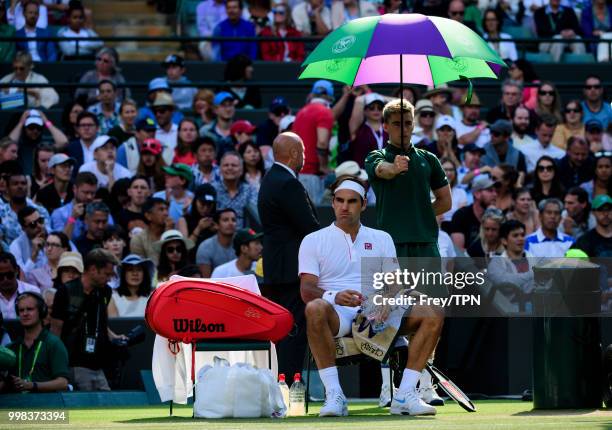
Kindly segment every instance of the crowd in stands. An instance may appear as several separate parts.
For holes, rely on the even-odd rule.
[[[161,64],[166,74],[149,81],[146,105],[135,102],[124,84],[139,77],[121,75],[118,52],[97,42],[80,42],[78,55],[74,42],[32,42],[12,44],[0,41],[0,60],[12,62],[13,71],[0,82],[48,83],[45,77],[33,71],[34,63],[89,56],[95,60],[95,66],[79,80],[97,86],[77,89],[72,100],[61,100],[52,86],[27,89],[28,106],[0,140],[0,312],[4,319],[19,319],[25,333],[12,347],[25,346],[26,362],[45,360],[45,375],[28,374],[4,383],[6,389],[35,392],[66,389],[69,366],[74,369],[70,380],[78,390],[109,390],[103,369],[113,345],[125,338],[109,329],[108,318],[143,316],[147,298],[156,285],[175,275],[215,278],[251,274],[262,277],[262,246],[257,201],[261,180],[274,162],[272,142],[281,131],[295,131],[305,143],[305,164],[298,177],[316,205],[330,205],[329,187],[336,177],[349,174],[367,179],[363,164],[368,153],[384,146],[388,137],[382,114],[385,103],[399,96],[399,89],[380,95],[367,86],[337,88],[324,79],[314,83],[302,107],[291,107],[281,93],[265,106],[258,88],[240,84],[253,78],[254,60],[301,62],[306,54],[303,42],[204,42],[200,47],[204,58],[226,61],[225,86],[218,88],[172,87],[177,83],[190,83],[185,58],[172,52]],[[415,107],[411,144],[438,156],[452,189],[452,209],[440,217],[440,248],[443,254],[490,258],[497,255],[551,257],[563,256],[570,247],[578,247],[591,257],[612,257],[612,109],[601,78],[592,74],[584,80],[581,99],[563,98],[553,82],[539,81],[528,61],[521,59],[504,26],[524,26],[541,36],[571,38],[600,36],[610,31],[611,10],[602,0],[570,5],[540,1],[419,2],[409,7],[397,0],[386,0],[383,5],[351,0],[326,3],[321,0],[244,6],[239,0],[205,0],[197,7],[197,26],[202,36],[280,36],[323,35],[354,18],[381,13],[417,12],[442,15],[464,22],[487,38],[510,65],[496,106],[483,106],[476,93],[467,101],[464,89],[441,86],[424,90],[407,86],[401,95]],[[56,22],[67,23],[57,34],[86,39],[96,34],[88,25],[87,11],[79,1],[0,1],[0,35],[44,36],[52,14]],[[1,88],[2,107],[20,110],[22,88]],[[242,109],[268,108],[268,118],[258,125],[239,117]],[[61,124],[54,124],[44,112],[53,106],[65,109]],[[574,51],[595,49],[578,41],[569,47]],[[370,189],[367,202],[374,206],[377,195]],[[554,46],[545,48],[560,58]]]

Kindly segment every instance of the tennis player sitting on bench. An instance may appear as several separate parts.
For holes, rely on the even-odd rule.
[[[361,258],[372,257],[391,262],[398,267],[392,238],[388,233],[361,225],[360,216],[366,207],[366,190],[363,182],[353,177],[340,177],[334,186],[333,205],[336,221],[327,227],[307,235],[302,241],[299,252],[299,271],[301,279],[301,295],[306,305],[305,313],[309,346],[314,357],[326,392],[326,399],[319,416],[348,416],[347,402],[339,383],[338,372],[335,363],[335,350],[334,339],[350,334],[353,320],[360,308],[363,298],[361,291]],[[415,305],[408,310],[399,331],[400,335],[414,334],[409,346],[407,365],[398,391],[392,401],[390,412],[396,415],[435,415],[436,409],[422,401],[417,393],[416,386],[422,371],[439,338],[444,318],[442,311],[438,308]],[[396,268],[384,267],[384,262],[381,270],[392,271]]]

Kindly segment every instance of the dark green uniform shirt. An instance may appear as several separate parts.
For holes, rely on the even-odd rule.
[[[21,373],[19,373],[19,365],[17,364],[13,374],[22,378],[30,380],[34,382],[47,382],[59,377],[64,377],[69,380],[68,354],[63,342],[56,336],[44,328],[30,348],[25,347],[22,338],[8,345],[8,348],[15,352],[18,363],[20,355],[20,345],[21,347]],[[32,365],[39,342],[41,343],[39,353],[32,371]]]
[[[392,236],[394,243],[437,243],[438,237],[438,227],[432,205],[430,191],[438,189],[447,185],[448,181],[439,161],[436,156],[425,150],[412,147],[405,154],[410,158],[408,171],[402,175],[398,175],[390,180],[382,179],[376,176],[375,171],[378,164],[385,161],[393,164],[395,156],[403,153],[400,149],[388,143],[384,149],[372,151],[366,158],[365,167],[369,181],[376,195],[377,227],[387,232]]]

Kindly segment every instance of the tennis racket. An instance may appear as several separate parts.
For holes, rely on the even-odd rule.
[[[438,369],[434,365],[427,364],[426,367],[427,371],[431,374],[434,384],[436,384],[464,409],[469,412],[475,412],[476,408],[467,395]]]

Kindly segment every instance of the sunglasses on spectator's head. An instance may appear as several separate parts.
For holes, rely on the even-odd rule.
[[[539,172],[550,171],[554,171],[554,166],[552,165],[541,165],[537,166],[537,171]]]
[[[0,272],[0,281],[8,280],[12,280],[15,278],[15,274],[16,273],[8,271],[10,272]]]
[[[538,94],[542,96],[546,95],[553,96],[555,95],[555,93],[554,91],[550,91],[540,90],[539,89]]]
[[[612,157],[612,151],[599,151],[594,154],[595,158],[608,157]]]
[[[600,84],[596,84],[598,85],[584,85],[584,89],[588,90],[593,89],[598,89],[602,88],[602,85]]]

